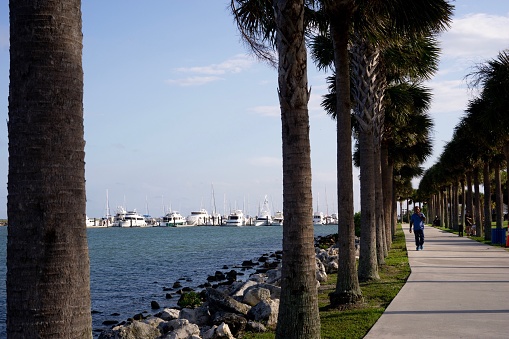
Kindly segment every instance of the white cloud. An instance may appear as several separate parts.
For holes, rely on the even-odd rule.
[[[431,111],[433,113],[445,113],[463,111],[466,107],[469,95],[469,91],[464,81],[460,80],[451,80],[449,81],[432,81],[426,85],[431,87],[433,94],[433,99]]]
[[[479,13],[480,14],[470,14],[454,20],[453,21],[449,30],[442,34],[440,39],[442,42],[441,46],[444,58],[449,59],[455,59],[460,62],[479,62],[496,56],[500,50],[500,46],[506,46],[503,48],[509,48],[509,32],[506,27],[509,27],[509,15],[504,16]]]
[[[202,66],[186,67],[176,68],[175,71],[181,73],[195,74],[196,75],[178,79],[169,79],[164,82],[168,84],[182,86],[197,86],[225,79],[218,75],[232,74],[236,74],[250,68],[254,62],[248,55],[240,54],[221,63]]]
[[[176,71],[180,72],[201,74],[216,75],[231,73],[239,73],[246,69],[250,68],[255,61],[247,55],[237,55],[232,58],[218,64],[213,64],[205,66],[185,67],[177,68]]]
[[[255,112],[257,114],[262,116],[275,117],[280,117],[280,108],[281,107],[273,105],[275,106],[257,106],[251,109],[251,111]]]
[[[220,80],[224,80],[223,78],[215,76],[196,76],[192,77],[176,79],[169,79],[164,82],[171,85],[175,85],[183,87],[194,86],[198,86],[213,82]]]

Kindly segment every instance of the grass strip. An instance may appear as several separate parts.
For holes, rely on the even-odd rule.
[[[337,274],[330,274],[327,281],[320,286],[318,298],[321,322],[321,339],[332,339],[347,338],[352,339],[363,338],[379,318],[406,282],[410,273],[405,238],[401,225],[399,225],[385,264],[379,267],[380,280],[365,282],[360,284],[364,299],[362,303],[344,306],[340,309],[330,307],[328,294],[333,292],[336,286]],[[276,335],[272,332],[265,333],[246,333],[240,338],[253,339],[273,339]]]

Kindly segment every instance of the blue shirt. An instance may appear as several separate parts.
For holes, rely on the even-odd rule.
[[[413,226],[414,231],[417,230],[423,230],[424,228],[424,222],[425,218],[424,214],[420,213],[413,213],[410,219],[410,221]],[[421,218],[422,216],[422,220]]]

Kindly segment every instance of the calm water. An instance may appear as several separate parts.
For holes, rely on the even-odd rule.
[[[93,326],[95,330],[107,328],[101,323],[106,320],[123,321],[137,313],[150,310],[150,301],[155,300],[163,307],[175,306],[179,296],[166,300],[164,287],[171,287],[179,278],[183,286],[195,287],[206,282],[206,278],[217,270],[222,270],[225,265],[231,269],[246,260],[256,259],[265,253],[270,253],[281,249],[282,227],[193,227],[175,228],[155,227],[151,228],[95,228],[88,229],[89,252],[91,264],[91,289],[93,317]],[[0,227],[0,257],[2,261],[0,268],[0,280],[4,282],[0,286],[0,339],[5,337],[6,290],[5,283],[6,268],[5,264],[7,227]],[[337,226],[315,226],[315,235],[325,235],[337,232]]]

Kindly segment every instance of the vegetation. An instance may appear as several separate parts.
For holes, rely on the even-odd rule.
[[[201,305],[202,301],[200,294],[192,291],[191,292],[183,293],[177,303],[180,307],[194,308],[197,306]]]
[[[327,282],[322,284],[319,290],[319,303],[321,323],[321,338],[325,339],[348,338],[363,338],[383,313],[390,303],[398,293],[405,283],[410,273],[404,233],[400,225],[397,231],[388,256],[384,265],[379,268],[380,280],[360,283],[363,297],[363,302],[353,305],[344,305],[339,308],[331,308],[328,295],[335,290],[337,275],[333,274],[329,275]],[[249,333],[241,337],[249,339],[272,339],[276,335],[272,332],[267,333]]]

